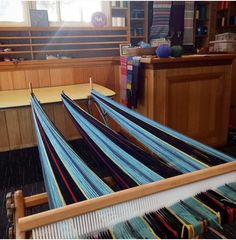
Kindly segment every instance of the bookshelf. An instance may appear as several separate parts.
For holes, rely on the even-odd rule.
[[[216,21],[216,29],[217,33],[232,32],[236,32],[236,2],[232,1],[220,1],[218,2],[217,2]]]
[[[214,40],[215,30],[215,25],[214,21],[215,17],[216,2],[206,1],[196,1],[195,4],[195,47],[196,49],[207,48],[210,40]]]
[[[129,2],[127,1],[112,1],[110,2],[111,18],[111,26],[114,27],[124,27],[128,26],[128,18]]]

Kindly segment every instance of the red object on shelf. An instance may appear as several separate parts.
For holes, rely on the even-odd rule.
[[[220,10],[223,10],[224,8],[224,1],[221,1],[220,4]]]
[[[225,9],[228,9],[229,7],[229,1],[225,1]]]

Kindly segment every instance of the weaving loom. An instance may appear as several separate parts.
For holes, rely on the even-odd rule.
[[[181,160],[179,164],[186,160],[192,168],[182,171],[170,168],[175,165],[164,159],[159,162],[137,147],[91,117],[72,102],[64,93],[62,99],[71,116],[82,135],[90,143],[94,150],[106,151],[104,155],[110,155],[109,159],[102,157],[97,160],[116,170],[110,172],[117,181],[122,180],[117,176],[122,176],[127,182],[120,184],[119,189],[124,189],[133,186],[137,187],[114,193],[96,174],[89,169],[80,157],[71,149],[46,116],[34,96],[32,96],[32,106],[38,144],[45,182],[48,194],[48,201],[51,208],[59,208],[23,218],[23,210],[16,209],[16,228],[17,237],[25,237],[26,231],[32,231],[34,238],[68,238],[101,236],[105,238],[143,237],[150,238],[155,238],[159,236],[150,222],[151,216],[141,217],[146,213],[158,210],[163,207],[168,207],[177,213],[179,205],[175,202],[183,200],[210,188],[214,189],[226,183],[234,182],[236,179],[235,175],[236,165],[232,158],[210,148],[210,160],[213,161],[211,155],[216,160],[214,165],[225,163],[206,169],[208,165],[194,158],[190,158],[195,164],[190,164],[190,159],[179,154],[176,156]],[[15,198],[24,207],[36,205],[37,196],[25,198],[16,193]],[[235,204],[234,194],[235,184],[231,184],[220,188],[227,188],[227,192],[223,189],[223,198],[227,198],[231,204]],[[194,228],[194,218],[191,224],[187,224],[189,229],[187,235],[180,235],[180,237],[192,237],[197,236],[203,231],[199,229],[199,223]],[[213,227],[221,223],[214,213],[210,218],[209,225]],[[47,200],[46,195],[39,195],[39,202],[44,204]],[[196,154],[209,163],[209,158],[202,157],[202,149],[197,152],[194,148]],[[133,236],[132,231],[127,233],[127,219],[129,228],[136,229],[137,234]],[[192,203],[190,199],[184,201],[185,206]],[[163,177],[163,170],[168,170],[170,173]],[[198,171],[177,176],[181,173],[198,170]],[[174,163],[179,159],[173,157]],[[112,152],[111,149],[117,149],[117,152]],[[121,156],[125,155],[128,162]],[[181,197],[178,195],[181,190]],[[104,134],[100,135],[103,130]],[[151,165],[152,169],[147,166]]]

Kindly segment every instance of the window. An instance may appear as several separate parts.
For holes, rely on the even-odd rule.
[[[24,5],[23,1],[17,0],[0,0],[0,22],[10,22],[21,23],[25,22],[26,18],[25,17]]]
[[[0,26],[29,26],[30,22],[29,9],[48,10],[48,16],[51,27],[52,26],[64,25],[69,26],[91,26],[91,20],[92,14],[98,11],[103,11],[109,19],[109,2],[100,0],[33,0],[30,1],[26,0],[0,0]]]
[[[58,10],[58,2],[56,1],[37,1],[36,4],[36,9],[45,10],[49,11],[48,12],[48,15],[49,21],[53,22],[57,22],[59,21]]]
[[[36,2],[36,7],[37,9],[41,9],[48,10],[49,21],[53,22],[70,23],[89,23],[91,22],[91,18],[93,13],[98,11],[102,11],[103,6],[102,1],[96,0],[86,0],[88,1],[80,0],[72,0],[50,1],[40,1],[40,0]]]

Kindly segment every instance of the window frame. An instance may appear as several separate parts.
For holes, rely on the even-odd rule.
[[[29,11],[30,7],[29,2],[25,1],[22,1],[23,5],[23,15],[24,21],[22,22],[3,21],[0,21],[0,27],[27,27],[31,25],[30,20],[30,16]]]

